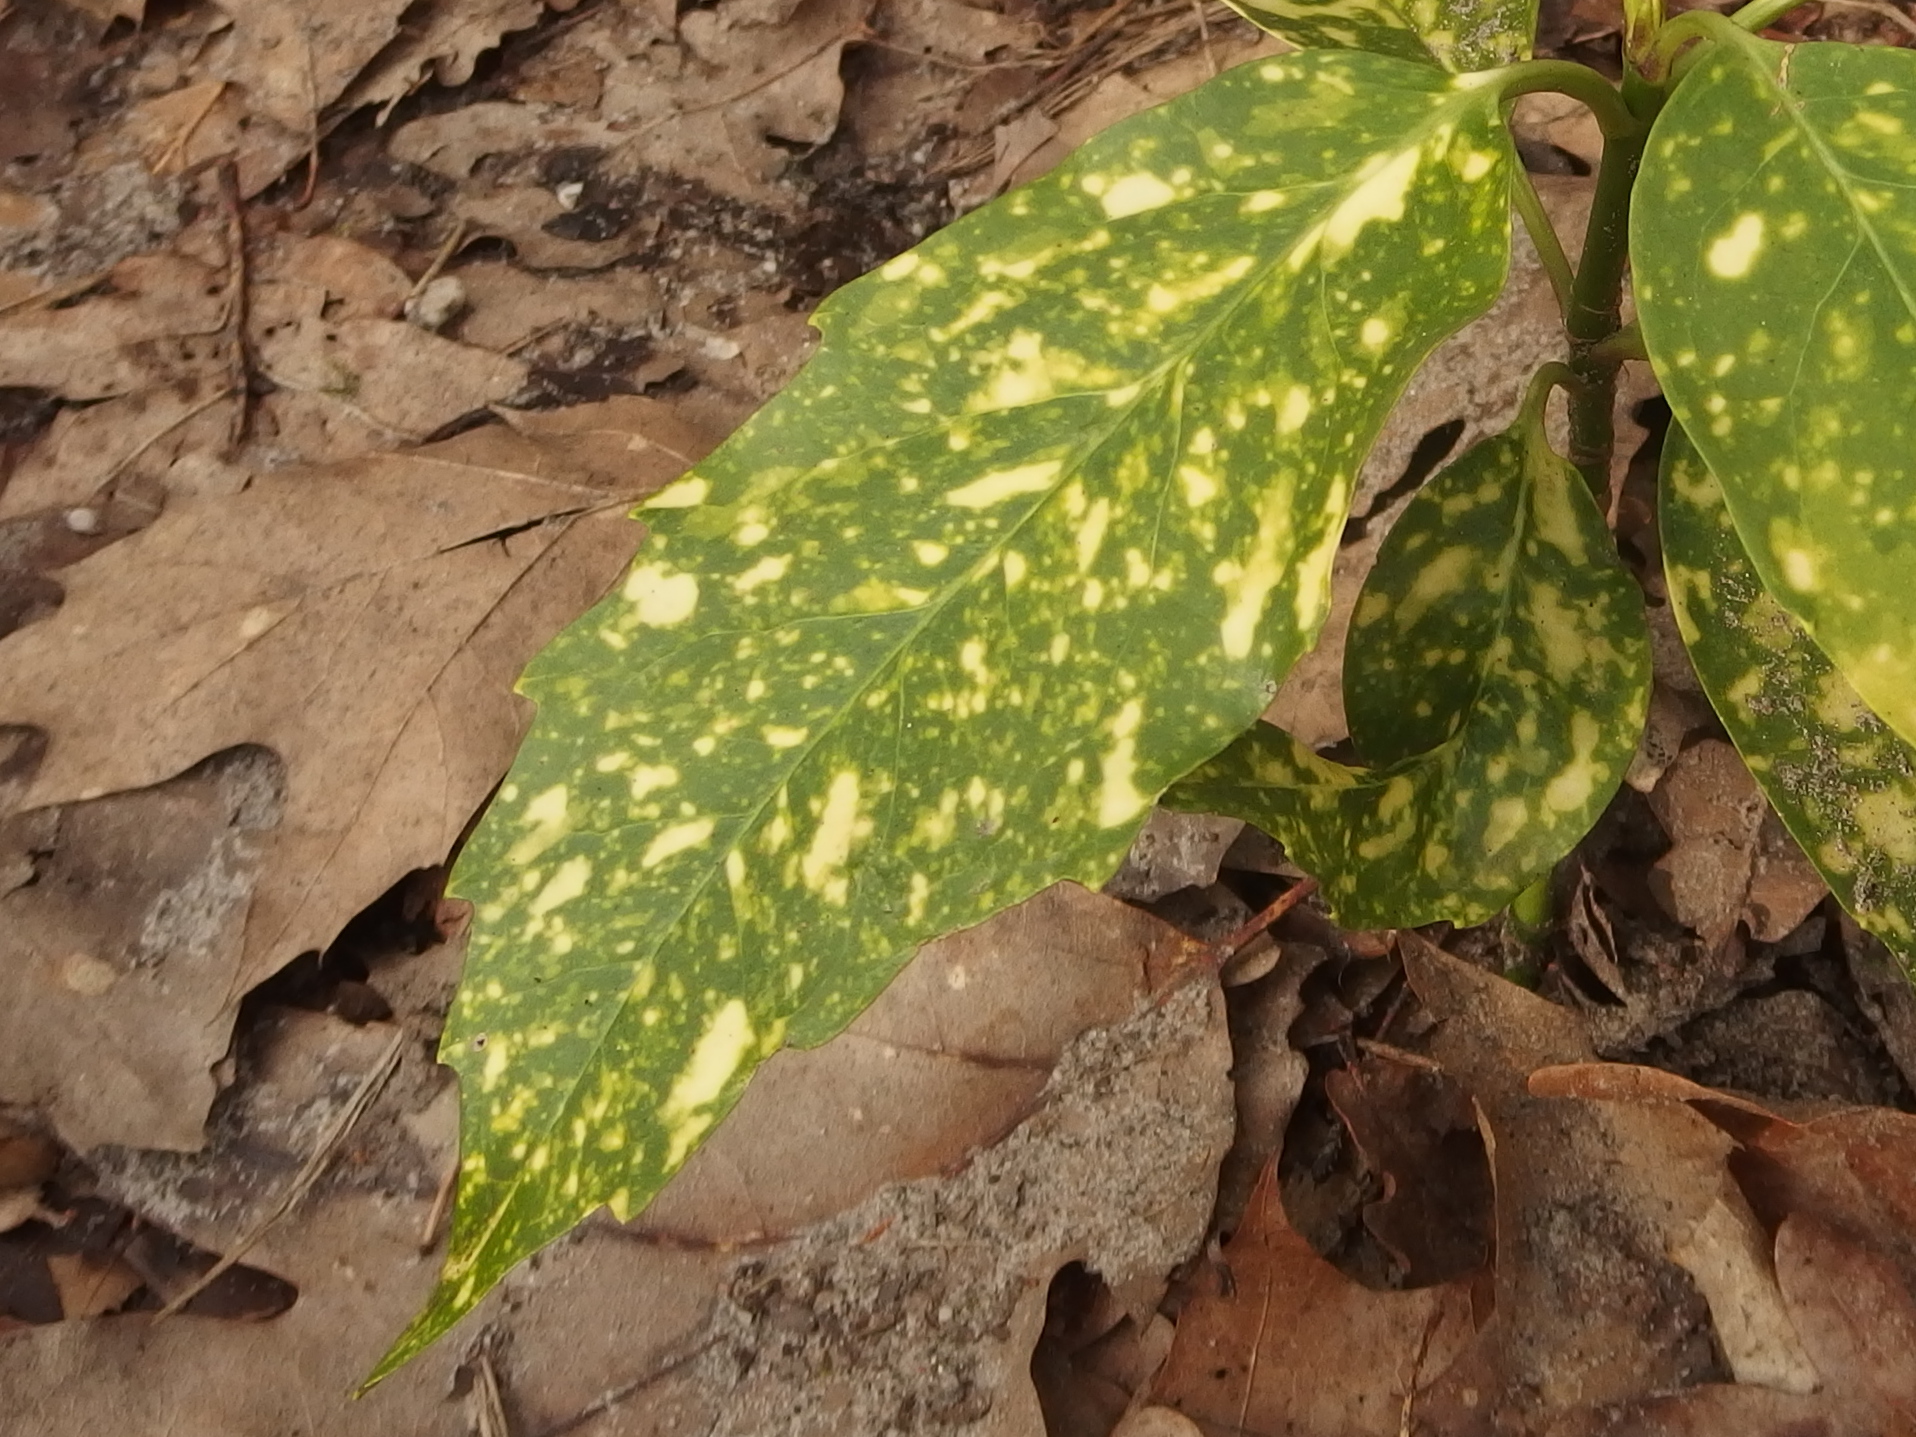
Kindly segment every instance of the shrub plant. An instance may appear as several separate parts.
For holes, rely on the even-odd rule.
[[[454,876],[476,907],[469,965],[440,1050],[462,1085],[459,1196],[442,1284],[380,1372],[440,1335],[512,1266],[604,1204],[622,1219],[642,1210],[781,1044],[815,1045],[842,1029],[920,945],[1066,878],[1096,885],[1111,875],[1155,801],[1246,818],[1284,842],[1351,926],[1482,921],[1547,872],[1603,811],[1637,746],[1651,679],[1643,604],[1603,519],[1617,366],[1647,355],[1675,413],[1661,493],[1669,594],[1707,692],[1784,819],[1857,919],[1907,953],[1916,848],[1916,432],[1916,55],[1758,36],[1792,0],[1664,19],[1653,0],[1631,0],[1621,85],[1577,64],[1529,58],[1536,0],[1283,0],[1239,8],[1296,50],[1243,66],[1097,137],[1054,173],[955,223],[821,306],[822,351],[710,460],[643,505],[649,537],[621,587],[557,639],[524,675],[538,721]],[[1462,454],[1408,503],[1359,598],[1343,676],[1357,767],[1330,760],[1257,719],[1317,633],[1358,470],[1404,384],[1436,344],[1490,308],[1506,278],[1513,212],[1529,230],[1563,305],[1565,352],[1535,376],[1515,425]],[[1506,120],[1516,97],[1562,91],[1589,107],[1607,139],[1579,261],[1573,267],[1515,156]],[[1568,455],[1552,451],[1543,416],[1553,390],[1567,396]],[[1621,323],[1627,269],[1639,320]]]

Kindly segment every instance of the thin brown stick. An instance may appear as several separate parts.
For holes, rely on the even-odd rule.
[[[1356,1047],[1366,1053],[1394,1062],[1432,1072],[1440,1073],[1444,1071],[1441,1064],[1428,1057],[1379,1040],[1359,1036],[1354,1038]]]
[[[405,298],[404,304],[410,305],[441,272],[465,237],[468,228],[466,219],[460,218],[455,223],[447,238],[442,244],[427,268],[415,282]]]
[[[244,215],[236,165],[229,159],[218,166],[217,181],[227,219],[228,280],[222,320],[222,336],[226,345],[230,392],[239,400],[229,424],[227,449],[230,457],[244,443],[250,425],[252,362],[247,334],[249,286]]]
[[[830,37],[785,66],[775,69],[742,89],[719,98],[674,111],[637,127],[631,134],[636,138],[675,120],[723,108],[769,87],[820,57],[834,46],[846,44],[863,37],[867,32],[862,22],[842,33]]]
[[[152,163],[154,174],[166,174],[172,167],[182,171],[188,169],[186,150],[192,139],[223,95],[226,87],[226,82],[216,82],[208,100]]]
[[[473,1393],[479,1437],[511,1437],[511,1429],[506,1413],[499,1379],[489,1353],[482,1350],[478,1355]]]
[[[1263,932],[1304,899],[1317,891],[1319,884],[1314,878],[1304,878],[1295,883],[1268,906],[1215,946],[1225,960],[1233,956],[1259,934]]]
[[[457,1161],[447,1170],[437,1187],[434,1198],[421,1229],[419,1247],[421,1255],[429,1254],[436,1247],[438,1231],[455,1186],[458,1174]]]
[[[712,1333],[699,1342],[664,1361],[643,1376],[615,1389],[603,1393],[578,1412],[541,1431],[536,1437],[564,1437],[611,1411],[631,1398],[658,1384],[692,1362],[718,1344],[719,1336]]]
[[[1204,11],[1204,0],[1191,0],[1191,7],[1196,17],[1201,48],[1205,57],[1210,77],[1215,79],[1221,71],[1212,45],[1209,27]]]
[[[111,271],[99,271],[21,298],[0,306],[0,318],[16,312],[56,304],[80,294],[100,284],[109,277]]]
[[[367,1074],[335,1122],[301,1170],[274,1204],[216,1264],[154,1314],[155,1323],[174,1315],[244,1257],[280,1220],[290,1213],[321,1176],[332,1155],[361,1118],[398,1065],[407,1035],[403,1028],[396,1033],[381,1058]]]
[[[1871,12],[1899,26],[1909,33],[1916,35],[1916,20],[1895,7],[1880,0],[1820,0],[1826,6]]]
[[[230,396],[233,391],[229,388],[222,388],[157,429],[115,463],[89,494],[89,502],[100,495],[112,485],[144,454],[155,444]]]

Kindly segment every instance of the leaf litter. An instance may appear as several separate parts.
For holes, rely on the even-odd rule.
[[[676,1184],[628,1229],[600,1219],[513,1277],[466,1329],[353,1408],[342,1397],[428,1290],[452,1160],[452,1089],[428,1056],[460,958],[458,904],[436,901],[437,874],[517,742],[516,665],[616,574],[637,535],[616,509],[676,472],[786,380],[808,353],[804,313],[821,295],[989,195],[1044,171],[1089,132],[1259,50],[1215,8],[981,11],[935,0],[713,6],[357,5],[314,20],[283,6],[83,7],[33,0],[0,15],[10,63],[0,197],[0,615],[5,615],[0,930],[21,979],[0,1080],[0,1296],[35,1294],[37,1324],[0,1345],[0,1365],[36,1431],[149,1430],[156,1411],[198,1430],[576,1430],[1177,1432],[1314,1421],[1313,1431],[1587,1430],[1632,1421],[1668,1430],[1881,1430],[1907,1396],[1904,1174],[1916,1014],[1895,964],[1825,902],[1663,644],[1649,750],[1583,854],[1568,929],[1536,955],[1494,928],[1434,936],[1477,963],[1531,974],[1555,1007],[1404,939],[1408,985],[1387,942],[1296,907],[1208,983],[1214,946],[1301,875],[1228,824],[1161,814],[1116,891],[1182,925],[1070,888],[932,947],[840,1041],[779,1059]],[[1369,508],[1338,566],[1341,607],[1431,454],[1497,430],[1516,402],[1477,361],[1547,340],[1536,273],[1520,261],[1504,303],[1428,367],[1366,469]],[[149,1315],[253,1231],[318,1156],[317,1181],[247,1256],[251,1324]],[[1655,605],[1655,541],[1620,463],[1612,509]],[[1525,152],[1575,171],[1576,116],[1521,115]],[[1295,680],[1289,722],[1320,745],[1343,737],[1335,695]],[[399,1033],[399,1067],[334,1152],[320,1144]],[[1583,201],[1575,173],[1542,177],[1560,222]],[[203,681],[172,700],[154,678],[190,654]],[[404,942],[334,941],[374,920]]]

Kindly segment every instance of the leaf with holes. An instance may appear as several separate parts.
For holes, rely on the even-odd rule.
[[[1461,73],[1483,70],[1529,58],[1537,22],[1538,0],[1225,0],[1232,9],[1254,25],[1302,49],[1354,49],[1384,54]]]
[[[1358,699],[1351,725],[1385,766],[1358,770],[1319,756],[1275,728],[1260,726],[1170,792],[1167,804],[1243,818],[1279,838],[1299,864],[1318,877],[1340,922],[1353,927],[1409,926],[1443,919],[1470,924],[1492,916],[1583,836],[1613,794],[1636,748],[1647,707],[1650,664],[1640,596],[1615,554],[1608,531],[1577,471],[1549,450],[1537,425],[1527,423],[1475,446],[1421,490],[1390,533],[1361,595],[1346,668]]]
[[[1906,740],[1916,743],[1916,591],[1907,580],[1916,554],[1916,189],[1916,53],[1830,44],[1777,45],[1723,26],[1720,39],[1683,80],[1653,129],[1633,210],[1631,244],[1642,335],[1674,412],[1719,480],[1748,555],[1769,593],[1804,627],[1871,708]]]
[[[707,463],[647,504],[654,532],[622,588],[553,643],[522,683],[541,706],[536,727],[454,880],[477,903],[474,946],[441,1051],[461,1077],[463,1158],[452,1241],[441,1288],[382,1371],[439,1334],[515,1263],[604,1203],[624,1217],[645,1205],[780,1043],[820,1043],[871,1001],[919,942],[979,920],[1057,880],[1108,878],[1160,790],[1244,731],[1319,627],[1354,477],[1389,407],[1424,354],[1495,300],[1507,270],[1511,153],[1494,86],[1374,54],[1321,52],[1257,62],[1104,134],[1053,175],[964,220],[832,298],[817,317],[826,343],[798,380]]]
[[[1673,427],[1664,447],[1659,514],[1669,592],[1682,637],[1712,705],[1774,809],[1846,909],[1905,958],[1916,957],[1916,752],[1873,714],[1841,674],[1765,589],[1731,520],[1721,486],[1683,433]]]

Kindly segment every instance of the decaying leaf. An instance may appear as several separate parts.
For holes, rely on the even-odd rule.
[[[1843,905],[1868,929],[1907,958],[1916,942],[1916,891],[1907,859],[1916,825],[1916,752],[1869,709],[1846,678],[1766,590],[1735,528],[1720,485],[1686,437],[1673,429],[1666,442],[1661,492],[1661,521],[1670,596],[1687,647],[1708,695],[1776,812]]]
[[[32,879],[0,897],[0,961],[16,983],[0,1014],[0,1099],[35,1106],[79,1152],[107,1143],[189,1150],[201,1145],[205,1115],[216,1091],[212,1068],[225,1052],[247,917],[283,808],[281,765],[267,752],[242,748],[221,754],[153,787],[48,807],[0,821],[0,854],[20,854]]]
[[[1548,448],[1533,418],[1469,451],[1421,490],[1389,534],[1359,600],[1345,663],[1352,737],[1379,768],[1356,769],[1319,756],[1277,729],[1262,725],[1171,791],[1173,806],[1245,818],[1284,842],[1297,862],[1320,879],[1339,919],[1350,927],[1481,921],[1500,909],[1586,833],[1620,782],[1636,747],[1648,700],[1649,656],[1639,593],[1617,559],[1607,528],[1576,471]]]
[[[224,1046],[221,1033],[242,992],[303,950],[324,948],[347,920],[401,873],[440,862],[505,767],[522,732],[523,709],[505,693],[512,677],[553,629],[600,594],[630,553],[636,531],[607,504],[669,479],[693,456],[634,448],[617,491],[578,476],[536,446],[495,428],[348,471],[263,475],[237,496],[176,500],[150,528],[65,571],[65,606],[0,643],[7,682],[0,717],[47,734],[47,754],[16,802],[24,812],[162,784],[211,754],[254,743],[272,750],[285,766],[284,808],[277,828],[252,840],[262,854],[240,904],[245,941],[188,985],[199,997],[191,1050],[144,1094],[96,1108],[85,1138],[190,1143],[212,1094],[201,1045]],[[167,975],[141,966],[187,963],[191,944],[166,924],[139,918],[73,969],[72,931],[49,910],[47,930],[24,922],[7,930],[57,982],[15,1016],[44,1025],[12,1053],[36,1075],[17,1074],[24,1100],[53,1101],[66,1079],[46,1066],[73,1024],[116,1042],[87,1001],[131,972],[121,996],[164,991]],[[36,912],[57,901],[57,890],[21,889],[3,901]],[[51,1027],[45,1003],[64,1004],[67,1017]]]
[[[475,952],[442,1051],[463,1076],[463,1181],[444,1287],[381,1371],[443,1331],[510,1267],[601,1204],[636,1213],[733,1102],[754,1065],[781,1045],[822,1042],[871,1001],[916,942],[970,923],[1062,877],[1100,883],[1117,866],[1158,790],[1250,723],[1322,619],[1330,562],[1362,451],[1418,357],[1493,298],[1506,266],[1508,142],[1489,91],[1383,56],[1321,54],[1257,63],[1107,133],[1052,177],[967,218],[827,302],[822,354],[718,456],[648,505],[655,534],[621,591],[549,647],[524,679],[543,715],[456,880],[477,904]],[[1306,375],[1335,373],[1358,404],[1330,406]],[[1453,234],[1440,256],[1423,254],[1419,234],[1440,224]],[[1253,154],[1232,142],[1249,125],[1266,137]]]
[[[1658,116],[1630,217],[1634,283],[1644,340],[1677,419],[1717,479],[1747,556],[1771,602],[1799,622],[1865,704],[1907,743],[1916,743],[1916,605],[1908,578],[1908,512],[1916,497],[1916,434],[1907,397],[1916,385],[1916,193],[1907,182],[1916,157],[1916,54],[1899,48],[1772,44],[1726,25]]]
[[[1453,1363],[1474,1337],[1468,1281],[1404,1292],[1374,1292],[1351,1281],[1291,1228],[1284,1214],[1273,1165],[1267,1166],[1251,1198],[1244,1224],[1224,1249],[1213,1281],[1181,1315],[1172,1352],[1152,1387],[1151,1399],[1196,1420],[1202,1432],[1308,1432],[1350,1437],[1397,1437],[1419,1391]]]

